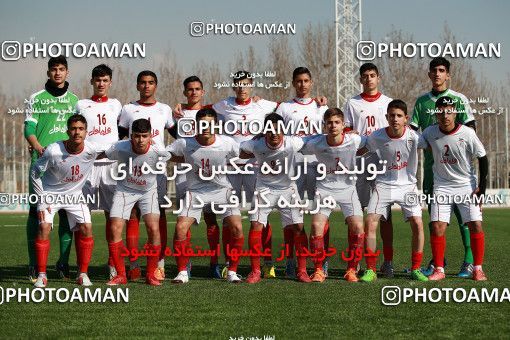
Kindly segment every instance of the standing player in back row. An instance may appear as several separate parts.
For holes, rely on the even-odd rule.
[[[63,56],[49,58],[47,72],[48,80],[45,85],[45,89],[34,94],[30,97],[25,120],[24,135],[33,150],[31,156],[31,166],[41,156],[48,145],[55,142],[68,139],[66,124],[67,120],[74,112],[78,97],[68,90],[69,84],[66,80],[69,73],[67,59]],[[60,256],[56,264],[58,275],[64,279],[69,279],[69,267],[68,263],[72,240],[72,236],[65,212],[63,210],[59,212],[59,227],[58,231],[60,244]],[[36,260],[34,243],[37,235],[38,225],[36,206],[31,206],[27,222],[27,241],[29,257],[29,278],[31,282],[35,282],[36,278],[35,266]],[[33,193],[32,181],[29,181],[29,192]]]
[[[389,126],[386,118],[387,106],[392,99],[379,92],[379,84],[381,80],[377,66],[371,63],[365,63],[359,69],[360,79],[363,89],[362,93],[349,99],[345,106],[344,112],[345,116],[345,123],[347,130],[352,130],[358,133],[362,136],[370,136],[373,131]],[[393,230],[390,213],[386,219],[381,221],[381,237],[383,241],[383,247],[384,261],[381,270],[386,277],[393,277],[393,266],[392,262],[393,256]],[[368,173],[366,171],[358,177],[356,185],[360,202],[363,208],[367,208],[374,183],[374,180],[367,180]],[[358,158],[358,166],[360,166],[361,159],[364,158],[365,164],[365,169],[370,164],[376,164],[379,168],[378,158],[376,152],[370,152]]]
[[[415,105],[410,126],[414,129],[423,131],[428,127],[437,123],[435,111],[435,105],[438,98],[444,96],[451,98],[456,108],[456,122],[463,124],[471,128],[475,129],[475,120],[469,102],[465,96],[448,88],[448,82],[450,79],[450,62],[442,57],[437,57],[430,62],[428,75],[432,85],[432,90],[418,98]],[[469,229],[467,225],[462,223],[462,219],[457,206],[454,206],[453,211],[457,219],[461,234],[464,247],[464,261],[458,274],[459,277],[471,277],[473,268],[473,256],[470,244]],[[431,150],[424,150],[424,167],[423,190],[424,194],[431,194],[433,190],[434,180],[433,168],[434,160]],[[431,262],[428,269],[425,272],[426,275],[431,275],[434,269]],[[431,213],[431,206],[428,204],[429,214]]]
[[[164,149],[165,146],[164,135],[165,130],[172,128],[174,124],[171,108],[167,105],[156,100],[156,93],[158,81],[156,74],[151,71],[141,71],[137,77],[137,89],[140,95],[140,100],[132,102],[124,106],[121,112],[119,122],[119,132],[121,136],[130,136],[131,132],[131,126],[134,121],[140,119],[148,119],[152,128],[152,138],[154,142],[159,148]],[[134,210],[127,224],[126,231],[127,245],[128,249],[137,248],[139,236],[139,218]],[[160,205],[167,203],[164,198],[167,193],[167,174],[165,169],[165,174],[159,174],[157,180],[158,200]],[[167,244],[167,222],[165,213],[165,209],[161,208],[160,213],[159,224],[162,248],[165,249]],[[128,278],[132,280],[137,279],[142,275],[137,260],[131,262]],[[163,280],[165,275],[164,266],[164,253],[162,252],[158,262],[156,277],[160,280]]]
[[[321,106],[318,101],[311,97],[311,93],[313,88],[313,82],[311,72],[305,67],[298,67],[293,71],[292,84],[297,95],[292,99],[279,105],[275,112],[282,116],[286,125],[294,124],[295,128],[304,123],[309,131],[306,133],[298,133],[297,136],[308,136],[314,134],[321,134],[323,131],[311,131],[314,126],[318,125],[322,126],[324,113],[329,108],[325,105]],[[309,201],[315,197],[317,172],[316,169],[318,163],[315,155],[308,155],[296,154],[296,166],[301,168],[301,174],[296,181],[297,188],[302,200],[306,191]],[[286,275],[290,277],[295,277],[295,263],[291,253],[287,260]],[[284,235],[285,245],[289,244],[289,249],[293,249],[293,235],[294,231],[290,227],[284,229]],[[329,244],[329,223],[326,223],[324,231],[324,239],[325,247],[328,248]],[[306,176],[304,173],[305,158],[307,163]],[[324,263],[324,270],[327,277],[327,263]]]
[[[461,124],[456,121],[457,110],[453,100],[448,96],[444,96],[437,99],[435,107],[438,124],[430,126],[424,130],[420,138],[419,147],[431,149],[434,160],[433,171],[434,176],[433,197],[431,208],[431,243],[434,266],[434,272],[429,276],[429,280],[437,281],[445,278],[444,265],[444,257],[446,245],[445,232],[450,220],[452,207],[456,206],[460,212],[462,222],[468,224],[473,255],[473,269],[472,278],[476,281],[483,281],[487,279],[482,269],[485,244],[482,222],[481,201],[486,189],[488,169],[488,162],[485,150],[474,130]],[[478,185],[473,162],[474,157],[478,158],[480,176]]]
[[[123,105],[116,99],[107,97],[112,83],[112,69],[103,63],[95,67],[92,71],[91,84],[93,88],[93,94],[91,98],[79,100],[76,109],[76,113],[85,117],[87,121],[87,140],[94,143],[100,147],[105,152],[112,144],[118,141],[118,118]],[[89,210],[103,210],[106,221],[106,233],[107,241],[110,237],[110,225],[109,214],[116,185],[116,181],[111,177],[111,170],[117,165],[114,161],[103,158],[94,162],[94,166],[91,173],[84,186],[84,194],[94,195],[96,200],[95,204],[89,205]],[[111,256],[108,261],[110,279],[116,276],[116,271]]]

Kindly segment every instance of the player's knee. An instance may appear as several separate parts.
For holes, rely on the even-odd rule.
[[[435,236],[443,236],[445,232],[446,226],[447,225],[444,225],[440,222],[432,222],[431,234]]]
[[[91,237],[92,235],[92,225],[88,223],[80,223],[76,225],[79,229],[83,237]]]
[[[311,232],[312,236],[322,236],[324,232],[324,223],[316,221],[317,222],[312,222],[311,228]]]
[[[365,227],[368,232],[372,233],[376,231],[379,221],[379,216],[376,214],[368,214],[365,221]]]
[[[252,221],[251,223],[250,230],[257,231],[261,231],[263,229],[264,225],[261,223],[256,221]]]

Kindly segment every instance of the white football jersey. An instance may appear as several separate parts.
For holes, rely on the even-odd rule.
[[[417,148],[419,137],[417,133],[410,128],[406,126],[403,135],[399,138],[391,138],[388,134],[388,128],[382,128],[373,132],[366,140],[366,148],[371,152],[375,152],[378,156],[379,160],[386,161],[386,171],[382,174],[377,175],[376,179],[376,183],[382,183],[395,186],[402,186],[416,183],[416,177],[418,162]]]
[[[310,124],[313,122],[315,126],[321,126],[318,133],[322,133],[323,120],[323,116],[328,107],[326,106],[321,106],[312,98],[297,98],[281,103],[275,112],[279,114],[284,118],[285,124],[289,124],[291,121],[297,129],[299,123],[311,128],[305,133],[299,131],[296,135],[301,136],[299,137],[309,136],[318,132],[313,130]],[[317,158],[313,155],[306,156],[308,162],[316,162]],[[298,154],[296,158],[296,162],[303,162],[305,157],[301,154]]]
[[[368,96],[362,93],[362,94],[355,96],[348,100],[344,108],[344,120],[345,126],[357,131],[361,136],[368,136],[373,132],[388,125],[386,117],[388,104],[392,99],[380,93],[374,96]]]
[[[118,175],[122,175],[124,170],[126,177],[118,181],[116,190],[128,191],[146,192],[157,186],[157,174],[149,171],[144,171],[148,166],[151,170],[158,171],[157,162],[165,162],[170,158],[170,154],[156,144],[150,145],[144,154],[138,154],[133,151],[131,140],[123,140],[115,143],[105,152],[109,159],[118,161]],[[166,163],[163,168],[166,170]]]
[[[171,109],[168,105],[158,102],[149,105],[145,104],[141,104],[137,101],[133,101],[122,108],[118,125],[129,130],[129,137],[131,134],[131,129],[133,121],[140,119],[147,119],[150,121],[152,129],[152,137],[154,141],[160,148],[164,149],[165,145],[164,138],[164,130],[173,127],[174,123]]]
[[[224,187],[231,188],[231,185],[227,178],[226,174],[215,174],[211,180],[200,179],[199,173],[201,168],[203,176],[211,176],[213,173],[213,168],[217,169],[218,167],[225,168],[231,158],[239,156],[239,146],[231,137],[220,135],[215,135],[215,139],[212,144],[206,146],[201,144],[193,137],[179,138],[167,147],[167,151],[176,156],[183,156],[186,163],[192,165],[192,170],[186,173],[187,189],[192,192],[206,192],[219,189]]]
[[[256,184],[257,188],[267,188],[277,190],[281,190],[289,188],[294,182],[289,178],[294,175],[294,171],[296,160],[296,156],[304,144],[303,139],[296,136],[284,136],[281,144],[274,148],[268,145],[264,137],[254,140],[254,139],[242,142],[240,148],[241,150],[254,155],[260,168],[257,174]],[[262,174],[263,167],[268,167],[279,172],[276,174]]]
[[[250,133],[248,126],[252,121],[256,121],[263,123],[266,115],[272,113],[277,106],[277,103],[261,99],[256,102],[250,99],[246,104],[240,104],[237,102],[235,97],[229,97],[213,105],[213,109],[217,112],[219,121],[226,122],[231,121],[240,122],[236,131],[231,137],[238,143],[251,139],[254,135]],[[241,129],[241,124],[244,124],[245,128]],[[259,127],[263,127],[262,123]]]
[[[92,169],[95,160],[100,151],[98,146],[85,140],[83,150],[76,154],[72,154],[67,151],[64,140],[49,145],[46,149],[44,153],[34,164],[31,171],[31,178],[34,185],[35,192],[40,195],[45,194],[79,195]]]
[[[195,120],[196,118],[196,113],[200,110],[198,109],[186,109],[186,104],[182,104],[182,108],[181,111],[183,115],[183,117],[179,118],[179,119],[183,118],[187,120]],[[177,138],[184,137],[191,137],[195,135],[195,129],[196,123],[195,121],[191,122],[193,123],[193,129],[185,131],[183,131],[180,125],[177,120],[178,129],[177,136]],[[208,108],[212,108],[212,105],[206,105],[199,108],[201,109]]]
[[[446,134],[440,131],[439,125],[432,125],[425,129],[419,139],[419,147],[424,148],[431,147],[434,160],[433,170],[434,174],[434,187],[457,187],[464,186],[469,183],[475,188],[477,179],[473,162],[473,158],[479,158],[485,156],[486,152],[483,145],[477,136],[474,130],[459,123],[450,133]]]
[[[114,143],[118,140],[118,121],[122,106],[118,100],[113,98],[101,97],[94,96],[90,99],[83,99],[78,101],[76,108],[76,113],[84,116],[87,121],[87,140],[91,142],[95,143],[105,151]],[[107,159],[96,160],[96,163],[112,162]]]
[[[347,187],[355,185],[356,181],[354,178],[355,174],[335,174],[335,171],[342,170],[338,165],[339,160],[347,170],[353,170],[356,164],[356,151],[360,148],[361,140],[361,136],[354,134],[345,134],[342,142],[337,145],[329,145],[326,135],[319,135],[305,138],[305,143],[301,152],[304,154],[315,154],[319,163],[325,165],[326,177],[321,180],[317,180],[317,189],[328,191],[339,189],[343,189]]]

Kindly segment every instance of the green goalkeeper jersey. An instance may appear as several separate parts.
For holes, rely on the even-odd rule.
[[[435,104],[438,98],[445,96],[450,97],[454,103],[457,111],[456,121],[464,125],[469,122],[474,121],[474,116],[468,100],[463,94],[454,91],[450,89],[448,89],[435,96],[430,92],[426,93],[418,98],[415,104],[411,120],[410,125],[418,129],[424,130],[431,125],[436,124],[437,122],[435,114]],[[430,150],[424,150],[424,169],[432,171],[433,159],[432,154]]]
[[[24,128],[24,132],[25,138],[34,134],[42,147],[46,147],[50,144],[59,141],[68,139],[67,130],[67,121],[70,116],[74,114],[76,105],[79,97],[67,90],[63,95],[56,97],[46,90],[42,90],[32,95],[27,104],[27,109]],[[31,156],[32,164],[38,157],[38,153],[34,150]]]

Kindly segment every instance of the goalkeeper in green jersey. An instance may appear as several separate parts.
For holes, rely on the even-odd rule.
[[[68,139],[66,123],[69,117],[74,114],[75,108],[78,100],[77,96],[68,90],[69,83],[65,80],[69,72],[66,58],[62,56],[49,58],[47,72],[48,80],[45,85],[45,89],[35,93],[31,96],[27,106],[24,128],[24,135],[33,150],[31,154],[31,165],[43,154],[45,147],[54,142]],[[69,279],[69,267],[68,263],[72,240],[72,236],[65,211],[61,210],[59,214],[59,224],[60,256],[56,266],[58,274],[63,279]],[[26,228],[29,258],[29,278],[33,283],[37,277],[35,270],[36,259],[35,250],[35,241],[38,230],[37,205],[31,205]],[[30,180],[29,193],[34,193]]]
[[[457,112],[456,121],[469,127],[475,129],[475,120],[468,99],[462,94],[449,89],[447,83],[450,79],[450,62],[442,57],[437,57],[430,62],[428,75],[432,85],[432,90],[418,98],[415,105],[410,125],[415,130],[425,130],[429,125],[437,124],[435,112],[435,104],[438,98],[446,96],[451,98]],[[464,261],[459,272],[458,276],[468,278],[472,276],[473,266],[473,257],[470,244],[470,237],[469,230],[466,224],[462,224],[462,220],[458,209],[455,205],[454,212],[458,222],[465,250]],[[433,190],[433,158],[431,150],[424,150],[424,167],[423,190],[424,194],[432,194]],[[424,273],[429,276],[434,270],[432,262]],[[430,215],[430,203],[428,209]]]

